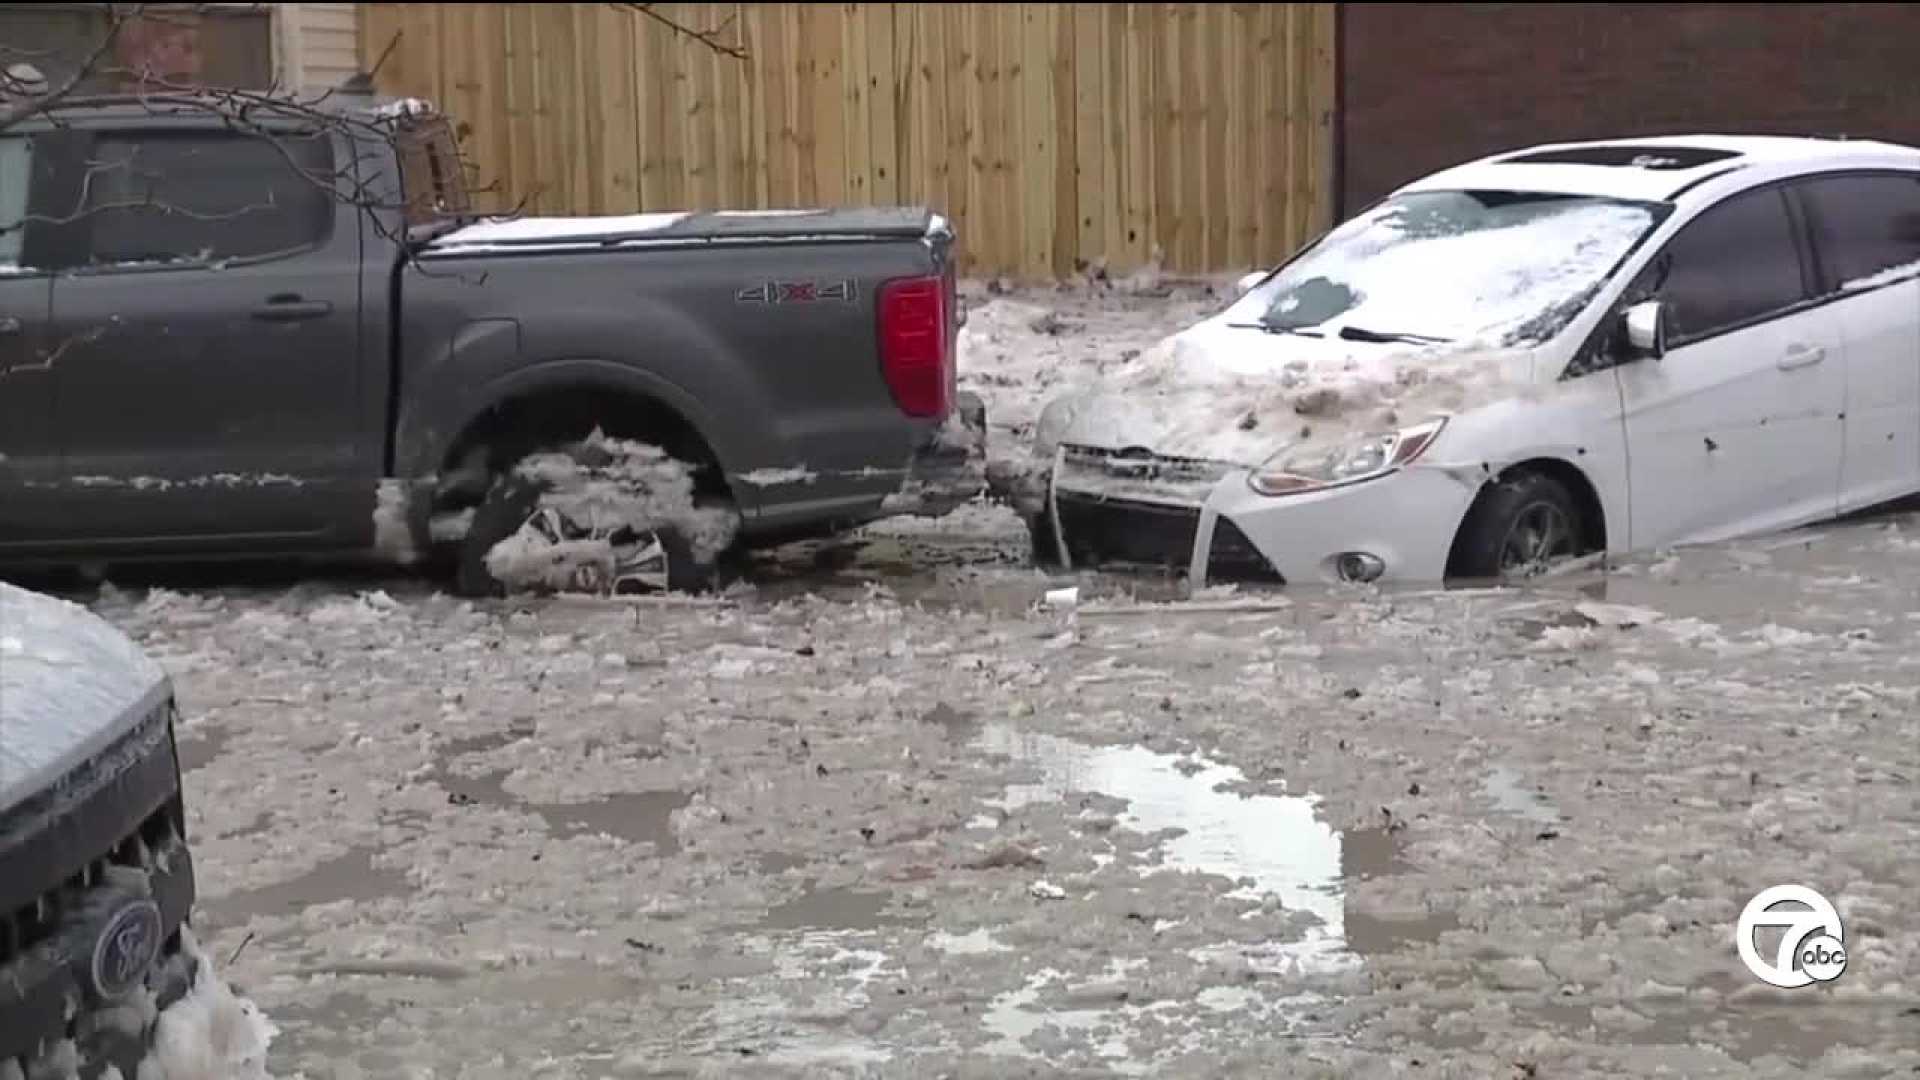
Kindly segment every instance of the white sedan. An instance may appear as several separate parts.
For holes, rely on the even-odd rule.
[[[1276,270],[1250,277],[1229,308],[1152,348],[1105,381],[1050,401],[1037,427],[1046,483],[1025,505],[1037,552],[1069,563],[1154,562],[1185,572],[1197,584],[1224,570],[1290,582],[1503,579],[1584,555],[1690,544],[1789,528],[1872,507],[1920,490],[1920,150],[1882,143],[1811,138],[1695,136],[1542,146],[1454,167],[1409,184],[1335,229]]]

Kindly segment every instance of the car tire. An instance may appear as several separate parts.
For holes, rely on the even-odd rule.
[[[1561,481],[1546,473],[1529,471],[1501,478],[1485,486],[1466,516],[1453,547],[1450,575],[1463,579],[1506,581],[1530,577],[1555,563],[1583,555],[1583,539],[1588,533],[1578,503]]]
[[[455,553],[454,592],[469,598],[504,597],[516,587],[495,577],[487,558],[497,544],[534,525],[545,489],[541,483],[515,475],[511,468],[496,478],[477,510]],[[633,537],[633,543],[644,548],[649,540],[657,542],[657,571],[651,574],[651,591],[671,593],[696,593],[718,588],[727,553],[708,559],[700,558],[683,532],[670,524],[653,528],[647,537]],[[726,505],[727,500],[706,500],[702,506]]]

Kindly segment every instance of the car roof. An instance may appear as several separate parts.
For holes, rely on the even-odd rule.
[[[1539,145],[1496,154],[1436,172],[1402,187],[1400,191],[1480,189],[1541,191],[1648,201],[1670,201],[1714,177],[1755,167],[1771,175],[1857,168],[1920,169],[1920,149],[1884,141],[1806,136],[1698,134],[1582,141]]]
[[[431,107],[415,100],[380,95],[356,79],[336,87],[312,93],[294,93],[282,90],[224,93],[217,91],[159,91],[151,93],[112,93],[70,96],[31,114],[21,126],[43,128],[71,124],[142,122],[164,121],[168,124],[223,124],[237,110],[246,110],[250,121],[264,124],[325,122],[332,117],[344,120],[371,120],[411,112],[432,112]]]

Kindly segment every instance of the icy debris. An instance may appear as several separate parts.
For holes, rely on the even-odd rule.
[[[1754,636],[1766,646],[1777,649],[1795,648],[1814,644],[1822,639],[1821,635],[1811,633],[1795,628],[1768,623],[1755,632]]]
[[[381,480],[376,490],[376,502],[373,514],[374,534],[374,548],[382,557],[400,565],[413,564],[420,556],[409,522],[411,498],[408,486],[404,481],[389,478]]]
[[[610,438],[598,430],[574,448],[531,455],[516,466],[515,475],[540,487],[539,507],[553,511],[587,535],[552,541],[533,528],[524,528],[496,544],[485,557],[488,570],[496,579],[513,586],[567,589],[584,580],[611,582],[617,557],[611,538],[625,529],[641,536],[655,530],[671,530],[684,539],[696,561],[711,561],[731,545],[739,527],[739,514],[730,507],[697,505],[692,470],[659,447],[641,442]]]
[[[370,111],[376,119],[391,120],[403,119],[414,116],[425,116],[434,114],[438,111],[430,100],[414,97],[403,97],[381,105]]]
[[[735,475],[737,480],[750,486],[763,487],[805,483],[810,483],[817,479],[818,474],[803,467],[791,468],[763,468]]]
[[[569,217],[565,216],[525,217],[485,221],[466,226],[443,235],[430,246],[436,252],[491,245],[604,240],[654,232],[671,227],[687,217],[682,211],[650,214]]]
[[[1037,899],[1046,900],[1058,900],[1065,899],[1067,895],[1065,889],[1046,881],[1042,880],[1032,883],[1029,887],[1029,894]]]
[[[238,996],[214,970],[210,960],[192,945],[191,931],[181,931],[197,967],[193,989],[159,1014],[153,1049],[139,1067],[136,1080],[271,1080],[267,1065],[269,1046],[280,1031],[251,1001]]]
[[[1049,590],[1044,594],[1043,601],[1045,607],[1058,609],[1070,609],[1076,607],[1079,602],[1079,590],[1077,586]]]
[[[1574,610],[1598,626],[1620,629],[1628,629],[1657,622],[1663,617],[1662,613],[1652,609],[1627,605],[1587,601],[1575,605]]]
[[[306,621],[317,626],[364,626],[379,622],[386,618],[396,608],[394,601],[384,593],[362,594],[350,599],[338,599],[324,602],[308,613]],[[383,604],[371,598],[375,596],[386,598]]]

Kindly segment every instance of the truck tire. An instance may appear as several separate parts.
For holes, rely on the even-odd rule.
[[[569,561],[561,545],[586,539],[585,531],[552,509],[541,507],[545,486],[509,471],[497,478],[477,510],[456,552],[455,591],[465,597],[499,597],[515,590],[686,593],[702,592],[719,585],[722,557],[700,558],[683,532],[672,524],[657,525],[640,534],[627,528],[600,539],[614,549],[617,558],[614,580],[584,580],[568,571]],[[503,581],[489,564],[489,556],[499,544],[527,530],[528,550],[522,566],[539,561],[543,539],[553,557],[546,577],[531,582],[518,575]],[[605,566],[590,569],[591,578],[604,578]],[[723,499],[703,503],[718,510]]]
[[[1578,557],[1585,528],[1577,502],[1559,480],[1542,472],[1525,472],[1499,479],[1485,487],[1467,514],[1454,545],[1452,576],[1466,579],[1499,581],[1527,577],[1557,561]]]

